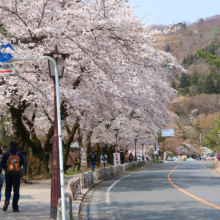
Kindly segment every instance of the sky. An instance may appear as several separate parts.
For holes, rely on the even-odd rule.
[[[130,5],[135,7],[139,5],[139,7],[135,9],[135,14],[139,19],[147,15],[147,18],[143,20],[146,23],[150,23],[154,25],[161,24],[169,25],[174,22],[175,23],[186,21],[191,23],[196,22],[199,18],[203,18],[210,17],[214,15],[220,14],[220,0],[129,0]]]

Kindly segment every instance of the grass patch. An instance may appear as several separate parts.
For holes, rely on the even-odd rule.
[[[82,168],[81,166],[79,171],[77,170],[73,171],[72,167],[71,169],[70,167],[66,172],[65,176],[74,175],[83,173],[82,172]],[[91,171],[92,171],[92,170],[91,166],[90,168],[84,168],[84,172]],[[100,166],[96,166],[95,169],[98,169],[103,168],[101,164]],[[107,164],[106,167],[111,167],[115,165],[112,164]]]

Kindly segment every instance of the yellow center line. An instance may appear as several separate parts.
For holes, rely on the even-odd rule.
[[[183,162],[180,162],[167,176],[169,183],[177,189],[184,193],[185,194],[203,203],[213,207],[216,209],[220,210],[220,207],[206,201],[196,196],[195,196],[179,187],[172,182],[170,178],[170,176],[173,171],[175,171],[175,169]]]

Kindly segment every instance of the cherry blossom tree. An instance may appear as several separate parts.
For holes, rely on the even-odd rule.
[[[185,71],[170,54],[155,49],[156,42],[159,37],[170,31],[175,31],[170,27],[162,31],[152,30],[150,25],[145,25],[134,16],[132,8],[123,0],[92,0],[88,1],[46,0],[31,1],[27,0],[0,0],[0,41],[13,44],[15,57],[36,57],[35,61],[17,63],[17,67],[20,73],[19,77],[2,77],[0,85],[1,90],[1,115],[11,117],[12,127],[11,131],[19,137],[20,143],[27,143],[38,157],[44,158],[45,152],[51,152],[51,146],[50,140],[53,135],[54,118],[53,113],[53,83],[48,74],[48,66],[47,61],[41,57],[57,48],[60,53],[69,53],[69,57],[65,62],[65,75],[60,81],[61,107],[64,149],[64,159],[67,160],[71,142],[77,138],[81,144],[96,143],[114,144],[113,128],[120,128],[119,146],[131,147],[136,136],[142,143],[153,143],[157,131],[161,124],[165,124],[168,114],[166,106],[174,94],[174,90],[170,87],[170,82],[176,79],[173,77]],[[167,70],[166,61],[169,60],[170,71]],[[10,122],[4,126],[10,128]]]

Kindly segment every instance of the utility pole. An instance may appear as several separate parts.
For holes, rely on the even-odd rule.
[[[201,147],[202,139],[202,135],[200,131],[200,145]]]

